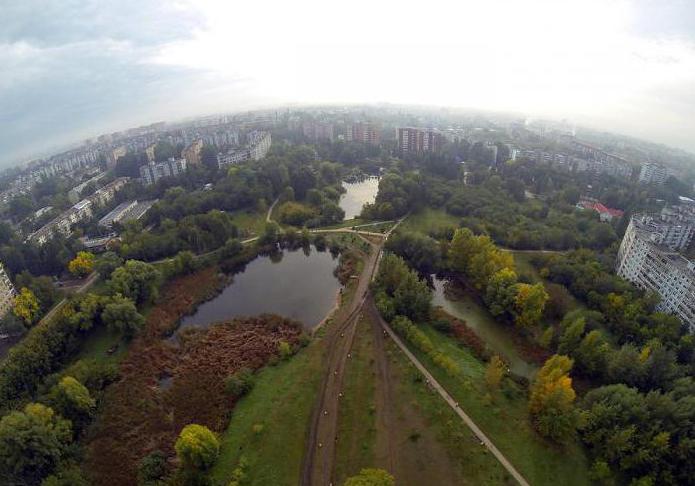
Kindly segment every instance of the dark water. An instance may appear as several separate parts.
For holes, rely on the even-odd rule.
[[[348,191],[341,196],[339,204],[341,208],[345,211],[345,220],[353,219],[358,216],[361,212],[363,205],[367,203],[373,203],[378,191],[379,177],[369,177],[360,182],[352,183],[343,182],[343,187]]]
[[[240,316],[250,316],[265,313],[274,313],[300,321],[308,328],[313,328],[324,318],[335,305],[337,293],[341,285],[333,273],[339,262],[328,252],[320,252],[312,248],[308,256],[303,249],[287,251],[271,256],[260,256],[247,265],[245,271],[234,276],[233,281],[219,296],[201,305],[196,313],[183,319],[179,329],[191,326],[204,326],[214,322]]]
[[[524,360],[515,345],[508,328],[496,320],[491,314],[466,292],[461,293],[455,300],[450,298],[445,292],[446,280],[433,276],[434,291],[433,298],[433,305],[442,307],[448,313],[464,321],[488,346],[492,351],[501,355],[508,361],[511,371],[527,378],[531,378],[538,369],[535,365]]]

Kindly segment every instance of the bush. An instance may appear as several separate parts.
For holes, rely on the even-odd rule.
[[[254,387],[254,379],[252,370],[247,368],[243,368],[235,373],[227,377],[225,381],[225,392],[229,395],[235,398],[239,398],[249,392]]]

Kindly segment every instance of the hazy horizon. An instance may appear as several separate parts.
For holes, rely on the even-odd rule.
[[[695,23],[695,6],[683,1],[658,2],[647,0],[598,1],[450,2],[437,1],[415,8],[405,4],[377,4],[360,1],[336,6],[310,1],[254,5],[209,1],[126,1],[113,5],[91,0],[46,3],[31,1],[2,7],[6,25],[0,33],[0,60],[9,69],[0,82],[0,163],[7,167],[47,150],[76,143],[88,137],[156,122],[277,105],[368,104],[384,103],[441,106],[569,120],[574,123],[695,152]]]

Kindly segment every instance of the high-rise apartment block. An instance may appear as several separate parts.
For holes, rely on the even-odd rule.
[[[15,288],[1,263],[0,264],[0,318],[3,318],[12,308],[16,294]]]
[[[346,140],[358,142],[371,145],[379,145],[381,138],[381,132],[379,128],[372,123],[364,122],[359,122],[348,125],[346,131]]]
[[[655,184],[659,185],[664,183],[668,178],[670,174],[667,168],[655,163],[649,162],[642,164],[640,169],[639,182],[645,184]]]
[[[185,172],[187,165],[186,160],[182,158],[180,159],[169,158],[167,161],[157,163],[151,162],[146,165],[141,166],[139,170],[142,182],[146,185],[150,185],[165,177],[171,177],[176,176]]]
[[[182,151],[182,156],[186,161],[188,165],[193,166],[201,164],[201,153],[203,145],[202,139],[201,141],[200,139],[193,142]]]
[[[260,160],[266,156],[270,148],[272,142],[270,133],[263,131],[254,131],[247,134],[247,145],[241,148],[231,150],[225,153],[221,153],[217,155],[218,166],[221,167],[237,164],[249,160]]]
[[[399,148],[402,153],[413,153],[438,152],[442,147],[444,140],[443,135],[437,131],[432,129],[412,128],[398,128],[398,138]]]
[[[619,275],[639,287],[657,293],[661,298],[656,310],[677,315],[682,322],[688,325],[691,332],[695,331],[695,262],[690,261],[664,244],[656,243],[664,239],[664,234],[648,222],[644,223],[644,218],[635,215],[631,220],[625,233],[618,253],[616,270]]]
[[[333,142],[334,138],[334,126],[332,123],[326,122],[306,121],[303,125],[302,129],[304,136],[313,141],[320,141],[324,140]]]

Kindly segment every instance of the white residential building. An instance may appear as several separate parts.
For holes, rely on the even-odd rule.
[[[649,162],[642,164],[639,176],[639,182],[645,184],[662,184],[666,181],[670,174],[667,168],[661,165]]]
[[[623,238],[618,254],[616,271],[618,275],[630,281],[640,288],[656,292],[662,298],[656,310],[676,315],[689,327],[691,332],[695,331],[695,262],[691,262],[680,254],[657,242],[662,239],[662,235],[654,231],[654,227],[648,223],[643,223],[640,216],[632,218]]]
[[[179,175],[186,171],[187,167],[187,163],[185,159],[177,159],[171,158],[166,161],[157,163],[151,162],[139,168],[142,182],[146,185],[150,185],[165,177],[171,177]]]
[[[12,308],[16,294],[15,288],[8,276],[2,264],[0,262],[0,318],[3,318],[9,311]]]
[[[262,131],[252,131],[247,136],[247,144],[245,147],[231,150],[225,153],[221,153],[217,155],[218,166],[221,168],[230,165],[238,164],[247,160],[252,160],[256,161],[265,157],[269,150],[272,142],[270,133]]]

